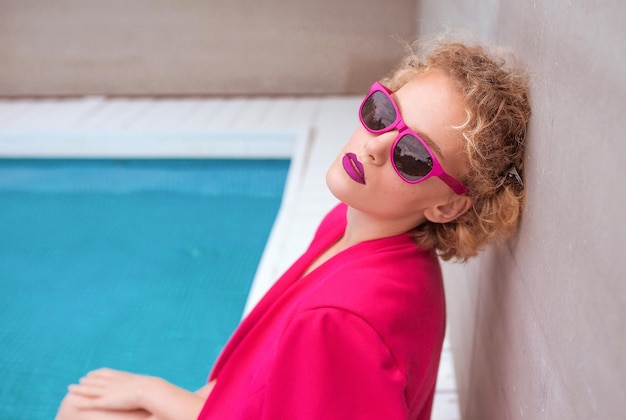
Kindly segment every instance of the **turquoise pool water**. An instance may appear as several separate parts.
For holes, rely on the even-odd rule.
[[[213,362],[227,338],[238,323],[258,262],[280,204],[289,161],[279,160],[0,160],[0,372],[0,419],[51,419],[67,386],[91,369],[105,366],[164,377],[174,383],[190,389],[202,386]]]

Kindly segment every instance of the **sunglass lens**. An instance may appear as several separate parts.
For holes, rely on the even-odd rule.
[[[433,169],[433,161],[430,154],[419,139],[412,135],[406,134],[397,143],[394,149],[394,162],[398,172],[408,181],[416,181],[427,175]]]
[[[388,97],[383,93],[379,91],[375,91],[365,100],[361,108],[361,116],[363,121],[371,131],[379,131],[389,127],[396,119],[396,113],[394,108]]]

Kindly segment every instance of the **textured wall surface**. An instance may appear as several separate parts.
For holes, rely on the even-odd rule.
[[[451,338],[455,359],[462,414],[464,420],[539,419],[624,419],[626,415],[626,301],[626,275],[621,264],[625,256],[626,226],[626,142],[624,138],[624,116],[626,112],[626,24],[626,3],[619,1],[558,1],[546,2],[490,0],[422,0],[418,6],[418,31],[424,35],[439,32],[445,27],[465,31],[481,41],[511,48],[531,74],[533,112],[525,166],[528,197],[520,232],[503,246],[492,246],[480,257],[463,265],[446,265]]]
[[[415,0],[397,0],[393,7],[376,0],[319,1],[289,0],[184,0],[176,1],[154,0],[60,0],[52,2],[37,0],[0,0],[0,96],[109,94],[129,95],[242,94],[294,94],[349,93],[366,91],[373,79],[380,78],[403,52],[393,37],[412,38],[415,32]]]

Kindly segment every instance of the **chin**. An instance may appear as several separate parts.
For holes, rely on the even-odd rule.
[[[342,188],[338,188],[337,184],[332,177],[330,177],[327,172],[326,181],[326,185],[328,189],[334,197],[343,202],[342,198],[343,194],[340,193],[341,189]]]
[[[343,168],[335,162],[328,170],[326,174],[326,184],[328,189],[331,193],[334,196],[339,200],[346,203],[350,196],[354,194],[354,190],[356,183],[347,176],[344,171]]]

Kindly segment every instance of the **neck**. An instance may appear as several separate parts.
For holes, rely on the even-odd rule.
[[[389,237],[405,233],[417,226],[425,220],[424,216],[414,215],[411,220],[403,220],[396,218],[389,218],[389,219],[377,217],[359,211],[351,207],[348,207],[346,228],[343,236],[320,255],[308,268],[302,276],[306,275],[335,255],[352,246],[362,242]]]
[[[340,240],[346,248],[361,242],[393,236],[408,232],[425,221],[424,215],[416,214],[408,218],[400,219],[392,217],[387,218],[377,216],[362,212],[352,207],[348,207],[347,216],[347,223],[344,235]]]

